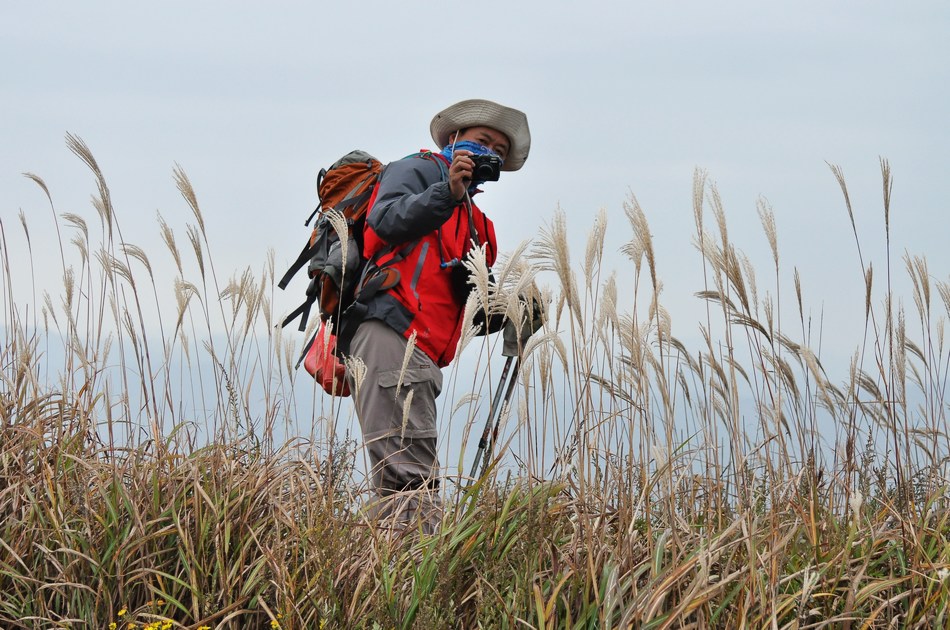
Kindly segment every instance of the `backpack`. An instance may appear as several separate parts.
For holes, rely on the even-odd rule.
[[[383,166],[378,159],[363,151],[353,150],[319,173],[317,181],[318,205],[303,224],[307,226],[316,218],[309,238],[296,259],[278,283],[279,288],[285,289],[293,277],[305,266],[310,280],[303,302],[282,321],[282,328],[300,317],[299,331],[305,331],[313,305],[317,305],[322,324],[306,344],[296,366],[305,361],[305,367],[323,386],[328,393],[345,396],[350,394],[344,378],[323,379],[325,371],[342,377],[344,371],[335,354],[335,334],[342,314],[354,300],[354,294],[365,264],[362,253],[365,217]],[[329,345],[315,343],[317,334],[322,332],[329,337]],[[338,226],[340,217],[345,221],[346,230],[343,234],[334,227],[334,212]],[[316,346],[330,347],[329,353]],[[314,353],[319,354],[319,360],[314,361]]]
[[[297,258],[277,284],[284,290],[292,278],[306,265],[310,280],[304,302],[282,322],[283,327],[300,316],[299,331],[305,331],[313,305],[317,303],[322,321],[337,320],[353,299],[354,290],[361,274],[363,229],[369,202],[382,169],[381,163],[373,156],[363,151],[354,150],[339,159],[327,169],[320,169],[317,183],[318,205],[304,223],[306,227],[316,217],[310,237]],[[341,214],[346,224],[345,243],[332,223],[331,215],[333,211]]]
[[[319,203],[305,222],[306,227],[316,217],[310,236],[297,258],[278,283],[279,288],[285,289],[293,277],[306,265],[310,280],[303,303],[283,320],[282,327],[300,317],[299,331],[305,331],[314,303],[318,306],[322,324],[304,347],[295,367],[302,363],[328,393],[340,396],[350,395],[339,354],[345,343],[337,343],[342,323],[349,323],[344,337],[349,338],[356,322],[344,322],[344,315],[356,301],[358,295],[367,299],[378,292],[392,288],[399,282],[400,273],[388,265],[404,257],[415,245],[415,241],[400,248],[388,248],[379,252],[370,261],[364,257],[363,238],[366,217],[384,166],[374,157],[360,149],[348,153],[318,174],[317,189]],[[343,238],[332,222],[339,222],[340,214],[345,222],[346,229]],[[414,155],[434,159],[427,151]],[[314,343],[320,334],[320,343]],[[360,318],[355,314],[348,319]]]

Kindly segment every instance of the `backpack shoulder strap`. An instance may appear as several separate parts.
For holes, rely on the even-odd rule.
[[[278,283],[279,289],[285,289],[289,282],[299,271],[299,270],[309,262],[315,252],[316,244],[312,244],[308,241],[296,259],[285,273]],[[311,216],[311,219],[320,209],[319,205]]]
[[[449,163],[441,154],[432,152],[431,150],[422,150],[405,157],[410,158],[418,158],[427,159],[436,163],[440,169],[441,181],[448,181],[448,171]]]

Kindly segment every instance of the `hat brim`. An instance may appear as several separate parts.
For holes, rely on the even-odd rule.
[[[524,164],[530,151],[530,134],[526,116],[523,112],[484,99],[470,99],[455,104],[436,114],[430,125],[430,133],[440,149],[450,142],[451,134],[459,130],[479,126],[489,127],[505,134],[511,145],[501,170],[508,171],[518,171]]]

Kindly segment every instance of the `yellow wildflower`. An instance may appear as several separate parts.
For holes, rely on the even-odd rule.
[[[108,630],[116,630],[117,626],[118,625],[114,622],[111,622],[108,627]]]
[[[126,615],[127,614],[127,610],[124,606],[117,614],[118,617],[122,617]]]
[[[211,630],[210,626],[204,625],[199,627],[198,626],[197,630]]]
[[[274,630],[278,630],[280,629],[280,625],[278,621],[276,620],[271,620],[270,625],[270,627]]]

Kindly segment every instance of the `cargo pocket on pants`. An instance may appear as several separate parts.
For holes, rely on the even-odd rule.
[[[377,382],[380,395],[393,403],[393,409],[389,434],[410,438],[437,438],[436,398],[440,394],[442,385],[442,374],[440,369],[433,364],[428,366],[422,365],[410,366],[403,370],[380,371]],[[411,391],[412,397],[407,411],[406,404]]]

